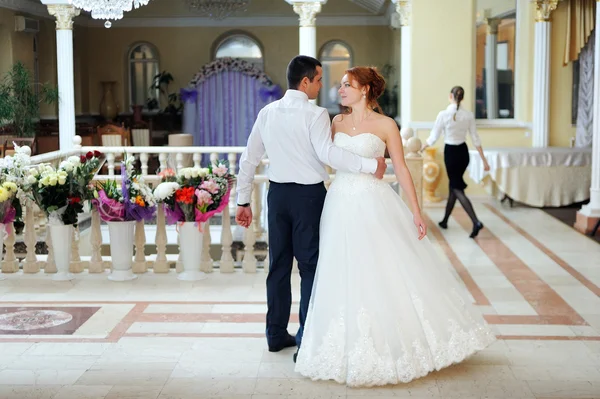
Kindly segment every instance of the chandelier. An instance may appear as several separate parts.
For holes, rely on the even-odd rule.
[[[109,19],[118,20],[123,18],[123,13],[148,4],[150,0],[68,0],[72,5],[83,10],[90,12],[93,19],[98,19],[107,20],[105,23],[105,27],[109,28],[111,25]]]
[[[228,17],[234,13],[241,10],[245,10],[251,0],[184,0],[192,11],[207,16],[212,19],[218,20],[222,20]]]

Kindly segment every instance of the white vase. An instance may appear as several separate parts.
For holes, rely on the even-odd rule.
[[[194,222],[184,222],[179,224],[179,234],[181,259],[183,267],[183,271],[176,277],[180,280],[189,281],[196,281],[206,279],[207,276],[204,272],[200,271],[201,259],[203,247],[203,233],[199,230],[198,225]]]
[[[112,271],[107,279],[114,281],[128,281],[138,278],[132,271],[133,257],[133,248],[135,221],[128,221],[124,222],[108,222],[112,263]]]
[[[0,223],[0,265],[3,259],[3,248],[4,236],[6,232],[4,224]],[[6,279],[2,273],[0,271],[0,281]]]
[[[52,279],[56,281],[68,281],[74,279],[74,275],[69,272],[71,258],[72,236],[72,225],[50,224],[48,226],[52,239],[52,245],[54,253],[54,258],[57,270],[57,273],[53,275]]]

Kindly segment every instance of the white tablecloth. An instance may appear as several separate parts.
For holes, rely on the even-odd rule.
[[[494,176],[496,170],[520,167],[556,167],[560,166],[573,167],[590,166],[592,161],[592,148],[577,148],[549,147],[547,148],[495,148],[485,149],[484,152],[490,166],[489,176]],[[469,175],[471,179],[478,183],[482,181],[486,174],[489,174],[483,170],[483,163],[479,154],[476,150],[469,150],[470,154]]]
[[[548,206],[557,207],[579,202],[589,199],[589,191],[591,180],[591,168],[592,156],[591,149],[551,147],[547,148],[498,148],[486,149],[484,153],[490,166],[490,172],[484,172],[482,159],[476,150],[470,151],[469,177],[477,183],[483,183],[486,176],[491,179],[490,190],[492,194],[504,193],[514,200],[531,206],[540,207]]]

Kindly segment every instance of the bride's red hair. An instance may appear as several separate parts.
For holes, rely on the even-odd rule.
[[[384,77],[379,73],[375,67],[368,67],[356,66],[345,71],[351,82],[356,82],[360,88],[367,87],[366,99],[368,107],[381,113],[382,111],[377,101],[377,100],[384,92],[386,84]]]

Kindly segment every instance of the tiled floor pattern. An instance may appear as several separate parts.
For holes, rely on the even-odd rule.
[[[449,257],[458,278],[462,281],[480,310],[501,339],[495,344],[464,362],[409,384],[371,389],[351,389],[335,383],[311,382],[293,372],[292,349],[277,353],[268,353],[263,335],[265,310],[264,273],[211,274],[205,282],[180,282],[173,273],[166,275],[145,274],[133,282],[110,283],[104,275],[81,274],[72,282],[55,282],[43,275],[11,275],[0,283],[0,399],[19,398],[138,398],[142,399],[209,398],[343,398],[357,396],[379,398],[403,397],[426,398],[600,398],[600,245],[539,210],[502,207],[494,203],[476,203],[476,211],[486,227],[476,240],[469,240],[470,222],[463,210],[457,209],[446,231],[434,227],[443,214],[443,205],[426,208],[431,227],[429,234],[441,256]],[[290,332],[297,328],[297,316],[292,316]],[[295,274],[293,284],[297,291],[299,280]]]

